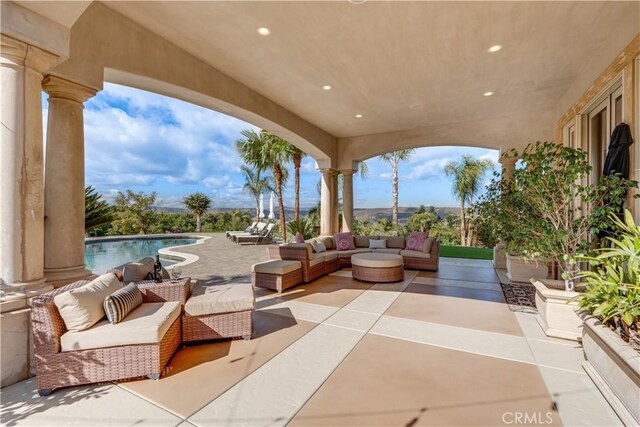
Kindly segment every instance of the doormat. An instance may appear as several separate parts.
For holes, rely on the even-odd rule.
[[[521,312],[537,314],[535,300],[536,289],[532,284],[512,283],[507,284],[501,283],[502,291],[509,308],[513,312]]]

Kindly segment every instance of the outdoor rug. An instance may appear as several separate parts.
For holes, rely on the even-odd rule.
[[[536,290],[534,286],[530,284],[518,283],[501,283],[502,291],[509,308],[513,312],[521,312],[537,314],[535,299]]]
[[[505,300],[512,312],[521,312],[534,314],[538,313],[535,302],[535,297],[536,291],[534,286],[529,283],[513,282],[508,278],[506,269],[494,269],[499,279]]]

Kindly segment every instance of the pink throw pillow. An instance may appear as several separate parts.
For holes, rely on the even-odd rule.
[[[345,233],[340,233],[334,234],[334,238],[336,243],[336,247],[338,251],[342,251],[353,250],[355,249],[355,245],[353,236],[351,232],[347,232]]]
[[[295,236],[295,243],[305,243],[304,238],[301,234],[300,232],[297,232]]]
[[[407,239],[406,249],[409,250],[419,251],[423,251],[425,241],[428,237],[429,232],[412,232]]]

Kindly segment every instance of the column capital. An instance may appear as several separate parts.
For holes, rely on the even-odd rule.
[[[324,175],[332,176],[338,174],[338,171],[334,169],[330,168],[317,168],[317,171]]]
[[[59,61],[59,56],[47,51],[23,42],[1,33],[1,47],[2,57],[6,58],[15,63],[31,69],[41,74]]]
[[[50,98],[58,98],[70,100],[82,103],[96,94],[97,90],[54,75],[48,75],[42,82],[43,89],[48,93]]]
[[[506,156],[501,156],[498,161],[503,166],[514,166],[520,159],[516,157]]]

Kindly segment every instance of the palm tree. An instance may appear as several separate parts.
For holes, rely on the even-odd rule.
[[[212,200],[205,194],[200,192],[196,192],[184,197],[183,202],[187,208],[195,215],[197,223],[197,232],[202,232],[201,219],[202,215],[207,212],[211,206]]]
[[[482,182],[482,178],[487,171],[493,168],[493,163],[487,159],[476,159],[469,155],[463,155],[459,161],[451,161],[446,164],[444,168],[446,175],[453,178],[453,184],[452,191],[461,204],[461,222],[460,226],[461,234],[461,246],[469,246],[471,242],[467,235],[467,225],[465,207],[466,202],[471,206],[474,198],[480,191]]]
[[[414,153],[415,149],[404,149],[387,153],[380,156],[381,161],[392,166],[393,185],[392,195],[393,197],[392,216],[392,224],[394,228],[398,226],[398,167],[400,162],[408,161]]]
[[[115,218],[113,207],[103,200],[101,195],[91,186],[85,187],[85,232],[88,232],[94,229],[110,224]]]
[[[271,170],[275,183],[279,207],[279,215],[281,232],[283,240],[286,241],[286,221],[282,191],[288,177],[288,172],[285,165],[292,161],[293,155],[293,147],[290,143],[275,135],[263,130],[259,134],[252,130],[245,130],[241,132],[244,138],[236,141],[236,147],[243,161],[258,168]]]
[[[296,147],[292,146],[293,153],[292,157],[295,173],[295,191],[294,214],[294,220],[299,220],[300,214],[300,206],[299,202],[300,196],[300,169],[303,158],[306,154]]]
[[[241,170],[244,174],[245,182],[243,189],[254,198],[256,205],[256,221],[259,221],[260,217],[260,209],[259,207],[260,195],[267,191],[273,191],[272,178],[270,177],[262,177],[261,174],[263,170],[261,168],[255,167],[252,169],[245,165],[241,166]]]

